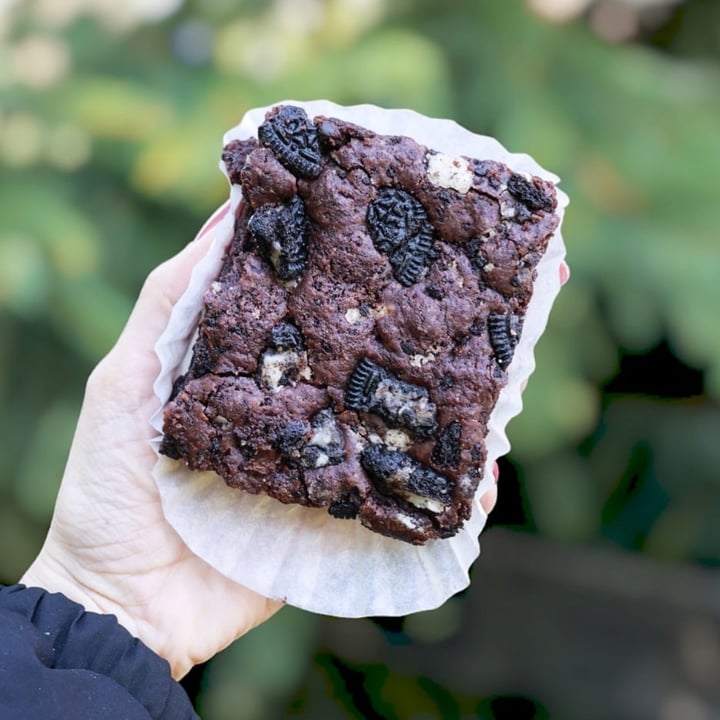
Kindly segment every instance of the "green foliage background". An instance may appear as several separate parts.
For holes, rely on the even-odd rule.
[[[475,131],[494,135],[513,151],[526,151],[559,175],[571,201],[564,232],[573,273],[537,351],[537,369],[525,396],[525,412],[509,426],[514,450],[504,466],[497,525],[580,548],[614,548],[662,564],[716,566],[720,560],[720,326],[720,192],[720,9],[713,2],[685,2],[656,34],[634,44],[610,44],[594,35],[582,19],[560,26],[541,20],[518,0],[275,0],[188,0],[161,19],[127,9],[134,4],[27,0],[0,13],[0,581],[15,582],[39,548],[51,513],[88,372],[115,341],[148,270],[186,244],[227,192],[216,164],[221,136],[248,108],[290,97],[410,107],[429,115],[451,117]],[[291,608],[223,653],[197,676],[197,702],[205,718],[337,717],[442,718],[544,717],[541,687],[522,709],[505,711],[488,696],[529,692],[523,680],[468,696],[384,662],[356,665],[320,647],[325,621]],[[423,620],[409,618],[387,639],[424,646],[465,633],[472,618],[459,621],[462,597]],[[358,677],[364,700],[346,690]],[[374,633],[378,624],[354,621]]]

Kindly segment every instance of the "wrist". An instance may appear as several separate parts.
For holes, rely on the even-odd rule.
[[[105,613],[95,600],[91,592],[75,579],[63,566],[52,559],[43,549],[19,581],[28,587],[39,587],[50,592],[57,592],[61,593],[71,600],[80,604],[88,611],[99,613]]]
[[[146,645],[152,648],[152,644],[144,638],[139,623],[125,609],[108,597],[97,591],[87,579],[81,579],[81,573],[73,572],[72,563],[65,562],[45,546],[22,577],[19,582],[28,587],[38,587],[50,592],[59,592],[69,599],[83,606],[86,611],[115,616],[118,621],[130,634],[139,639]]]
[[[20,583],[28,587],[38,587],[50,592],[59,592],[69,599],[83,606],[86,611],[114,616],[120,625],[146,646],[169,663],[172,675],[177,681],[188,672],[195,662],[177,649],[169,639],[169,635],[145,617],[140,604],[130,601],[126,604],[116,599],[108,592],[102,591],[107,581],[80,567],[70,558],[65,558],[59,549],[51,546],[51,542],[47,541],[35,560],[21,578]],[[128,594],[132,595],[132,589],[128,587]],[[137,612],[131,612],[132,608],[136,608]]]

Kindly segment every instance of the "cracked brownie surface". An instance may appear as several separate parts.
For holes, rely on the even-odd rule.
[[[178,379],[165,412],[161,452],[195,470],[215,470],[230,486],[285,502],[324,508],[340,522],[355,519],[374,532],[417,544],[454,535],[471,515],[474,493],[485,469],[487,422],[506,380],[532,291],[536,268],[558,223],[554,185],[539,178],[518,174],[498,162],[441,155],[405,137],[383,136],[331,117],[308,118],[300,108],[282,105],[269,112],[256,140],[232,141],[222,151],[230,182],[241,186],[243,198],[236,215],[235,230],[219,275],[205,294],[198,334],[187,373]]]

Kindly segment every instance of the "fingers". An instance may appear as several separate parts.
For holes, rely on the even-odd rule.
[[[495,486],[486,492],[482,497],[480,501],[481,506],[486,515],[489,515],[494,508],[497,502],[497,498],[498,494],[497,490],[497,486]]]
[[[570,269],[567,263],[563,261],[560,266],[559,273],[561,286],[567,283],[570,277]]]
[[[484,512],[488,515],[493,509],[497,501],[497,484],[499,477],[499,468],[497,462],[494,462],[492,470],[496,485],[484,493],[480,499],[480,504]]]
[[[498,495],[497,484],[499,477],[499,468],[496,462],[493,466],[493,472],[495,479],[496,485],[485,493],[480,499],[480,504],[485,513],[488,514],[493,510],[496,504]],[[570,269],[567,263],[563,261],[560,266],[559,271],[560,282],[561,286],[566,284],[570,277]],[[521,386],[521,391],[524,391],[528,380],[524,380]]]

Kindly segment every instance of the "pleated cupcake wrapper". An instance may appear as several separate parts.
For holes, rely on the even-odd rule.
[[[357,521],[333,519],[326,510],[283,504],[270,498],[230,489],[216,473],[189,471],[183,463],[159,455],[154,471],[166,518],[194,553],[231,579],[259,593],[317,613],[344,617],[395,616],[433,609],[469,584],[469,569],[480,553],[478,538],[487,519],[479,500],[494,485],[493,462],[511,448],[504,431],[507,422],[521,411],[521,387],[535,368],[533,350],[546,325],[552,304],[560,289],[559,269],[566,251],[558,228],[538,266],[533,295],[526,314],[522,334],[507,374],[509,378],[491,415],[486,438],[487,458],[482,481],[478,484],[472,517],[455,537],[416,546],[372,533]],[[430,119],[409,110],[388,110],[368,105],[344,107],[322,100],[310,102],[282,101],[303,107],[310,118],[320,115],[340,118],[385,135],[406,135],[433,150],[453,156],[463,156],[500,161],[516,172],[527,173],[558,183],[558,178],[543,169],[529,155],[508,153],[495,139],[474,134],[449,120]],[[172,311],[169,323],[155,348],[162,367],[154,388],[161,406],[167,403],[173,382],[187,367],[201,311],[202,297],[219,272],[226,249],[233,236],[235,211],[242,198],[240,188],[232,185],[230,200],[212,215],[199,234],[213,233],[212,248],[193,270],[189,286]],[[269,107],[251,110],[224,138],[224,142],[255,137]],[[558,214],[562,217],[568,198],[558,190]],[[153,428],[162,433],[162,409],[152,419]]]

